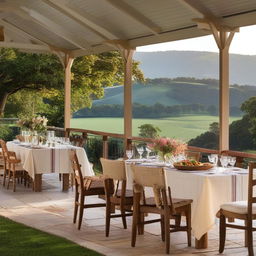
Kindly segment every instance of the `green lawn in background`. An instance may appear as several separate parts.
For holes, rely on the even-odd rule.
[[[218,122],[218,116],[210,116],[188,115],[185,116],[177,117],[172,117],[160,119],[133,119],[133,135],[137,136],[139,131],[138,127],[143,124],[151,124],[157,126],[162,130],[161,135],[171,137],[178,138],[182,139],[186,141],[199,135],[209,129],[209,124],[213,122]],[[78,128],[116,133],[123,133],[123,118],[79,118],[71,120],[71,127]],[[240,119],[239,117],[231,117],[230,122]]]
[[[29,227],[22,224],[17,223],[6,218],[0,216],[0,255],[3,256],[100,256],[101,254],[80,246],[70,241],[63,238],[52,235]]]

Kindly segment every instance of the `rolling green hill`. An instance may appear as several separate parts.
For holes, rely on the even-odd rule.
[[[153,105],[156,103],[160,103],[168,106],[177,105],[192,104],[213,105],[218,106],[219,89],[217,80],[209,79],[205,80],[201,80],[190,78],[178,78],[176,79],[156,79],[150,80],[145,84],[141,84],[135,83],[133,86],[133,102],[148,105]],[[230,105],[240,107],[241,103],[250,97],[256,94],[256,86],[245,86],[231,85],[230,92],[231,96]],[[123,86],[119,86],[115,87],[110,87],[105,89],[105,98],[98,100],[94,100],[93,105],[114,104],[123,104]]]

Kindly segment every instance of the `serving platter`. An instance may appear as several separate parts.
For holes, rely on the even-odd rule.
[[[174,165],[173,165],[176,169],[180,170],[193,171],[203,171],[208,170],[214,167],[215,166],[210,163],[203,163],[202,165],[196,166],[189,166],[179,165],[174,163]]]

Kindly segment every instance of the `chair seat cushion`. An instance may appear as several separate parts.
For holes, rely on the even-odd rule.
[[[226,203],[222,205],[221,206],[220,208],[226,211],[232,212],[240,214],[247,214],[247,201],[235,201],[237,202],[232,202]],[[256,214],[256,204],[253,204],[253,209],[252,207],[253,214]]]

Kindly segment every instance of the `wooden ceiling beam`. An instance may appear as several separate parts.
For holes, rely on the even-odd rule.
[[[128,16],[142,25],[146,28],[151,32],[156,35],[157,35],[161,32],[161,28],[152,21],[146,17],[134,8],[121,0],[105,0],[121,12]]]
[[[118,38],[118,36],[104,27],[104,25],[99,23],[98,21],[93,21],[93,19],[89,13],[84,13],[83,11],[83,15],[79,14],[78,12],[63,4],[63,2],[56,0],[43,0],[43,2],[67,16],[78,23],[82,26],[85,27],[93,32],[105,40],[112,40]]]
[[[69,42],[75,46],[82,49],[90,48],[90,44],[85,40],[80,38],[76,38],[76,34],[71,33],[63,28],[63,26],[58,24],[41,14],[36,11],[23,6],[21,6],[22,9],[27,12],[27,13],[31,18],[35,22],[49,31]]]

